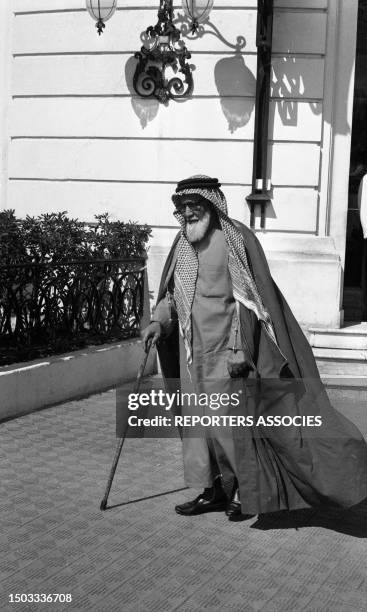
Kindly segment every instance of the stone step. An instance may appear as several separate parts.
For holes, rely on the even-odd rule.
[[[324,375],[320,373],[325,387],[331,401],[335,401],[343,400],[349,402],[358,402],[363,410],[367,410],[367,376],[360,376],[354,375],[348,376],[344,374],[342,375],[331,376],[330,374]]]
[[[322,348],[312,348],[319,370],[321,377],[344,377],[348,378],[355,377],[367,377],[367,350],[351,350]]]
[[[320,374],[330,399],[332,402],[337,401],[356,402],[363,406],[365,405],[367,411],[367,351],[317,348],[314,348],[313,351]]]
[[[326,385],[325,384],[325,388],[331,402],[333,404],[334,401],[345,401],[348,405],[352,403],[359,403],[363,408],[367,415],[367,387],[358,388],[358,387],[331,386]]]
[[[310,328],[308,331],[308,336],[311,346],[316,348],[333,349],[340,349],[350,351],[356,350],[359,351],[367,351],[367,322],[351,323],[339,329]]]

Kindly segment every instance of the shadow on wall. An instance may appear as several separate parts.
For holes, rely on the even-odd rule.
[[[132,97],[131,99],[131,103],[133,110],[139,119],[141,127],[144,129],[150,121],[152,121],[157,116],[159,108],[159,103],[157,99],[153,98],[149,98],[145,99],[137,96],[133,86],[133,78],[137,63],[137,59],[132,56],[127,60],[125,67],[125,78],[127,86]]]
[[[237,129],[247,124],[254,109],[254,100],[256,85],[256,78],[246,65],[244,57],[241,53],[245,48],[247,43],[245,39],[241,34],[234,38],[235,42],[233,43],[224,38],[224,37],[215,25],[209,20],[201,24],[195,33],[189,37],[191,25],[190,21],[183,15],[179,15],[177,19],[181,29],[182,35],[191,40],[195,40],[210,35],[216,37],[227,47],[234,50],[235,54],[233,57],[227,57],[223,58],[216,63],[214,70],[215,83],[220,97],[220,102],[222,111],[228,123],[228,129],[232,133]],[[248,97],[253,99],[246,99]]]
[[[320,96],[318,100],[312,100],[315,96],[315,73],[311,70],[305,70],[304,59],[287,55],[288,56],[273,58],[272,97],[281,99],[277,100],[276,106],[283,125],[290,126],[297,126],[299,102],[310,99],[309,104],[311,111],[316,115],[323,113],[321,104],[324,93],[323,93],[324,71],[320,75]],[[339,98],[344,102],[344,110],[333,117],[324,115],[324,119],[329,123],[333,122],[335,134],[346,135],[351,132],[351,125],[347,122],[350,81],[353,76],[353,60],[350,53],[347,54],[350,61],[347,72],[349,78],[339,79]]]
[[[276,98],[283,98],[275,103],[283,125],[293,126],[297,126],[299,98],[312,98],[314,95],[314,74],[311,72],[306,73],[302,68],[302,64],[296,57],[282,57],[273,62],[272,96]],[[313,113],[317,115],[322,113],[321,107],[317,101],[310,101],[309,105]]]
[[[228,123],[228,129],[232,133],[237,129],[247,124],[250,119],[255,105],[253,97],[250,100],[243,97],[245,95],[250,96],[254,96],[256,85],[256,80],[253,74],[246,65],[242,55],[238,54],[233,57],[227,57],[218,61],[214,70],[215,82],[220,98],[220,102],[223,113]]]
[[[348,68],[349,77],[339,81],[339,93],[344,105],[344,111],[333,114],[332,108],[325,108],[323,101],[324,91],[325,67],[313,69],[305,62],[304,58],[285,55],[281,58],[280,54],[272,58],[272,70],[271,97],[275,103],[270,105],[269,132],[268,137],[270,141],[274,141],[274,126],[276,122],[276,115],[278,115],[283,126],[299,128],[300,124],[300,104],[308,104],[311,111],[315,116],[323,115],[322,119],[329,124],[333,122],[334,134],[347,135],[351,133],[351,127],[347,120],[348,95],[350,83],[353,74],[352,63]],[[273,148],[270,147],[268,153],[268,167],[269,175],[272,176],[273,160]],[[270,206],[266,215],[273,216]]]

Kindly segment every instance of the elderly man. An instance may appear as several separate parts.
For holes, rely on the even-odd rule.
[[[176,506],[176,513],[193,515],[225,509],[230,520],[240,520],[260,513],[325,504],[335,504],[348,507],[367,497],[367,446],[358,430],[331,407],[323,388],[310,347],[281,293],[271,277],[262,248],[251,230],[228,217],[226,200],[217,179],[199,175],[180,182],[172,198],[176,208],[174,213],[181,226],[164,267],[156,308],[151,323],[142,333],[145,346],[151,339],[153,345],[157,343],[163,374],[167,380],[180,378],[183,390],[231,392],[235,381],[242,380],[246,391],[242,406],[243,414],[265,414],[295,416],[319,415],[326,429],[319,437],[303,435],[300,427],[259,428],[255,427],[234,428],[223,433],[219,428],[211,428],[206,436],[183,435],[183,460],[186,485],[204,491],[191,501]],[[291,382],[302,379],[301,390]],[[251,397],[252,389],[261,389]]]

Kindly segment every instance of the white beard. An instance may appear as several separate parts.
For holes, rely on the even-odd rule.
[[[210,211],[206,211],[203,215],[201,219],[193,223],[186,222],[185,227],[185,233],[187,238],[190,243],[200,242],[204,238],[208,231],[210,224],[211,219],[211,215]]]

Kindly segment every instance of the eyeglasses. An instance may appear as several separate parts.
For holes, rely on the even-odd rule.
[[[200,212],[205,208],[205,204],[201,203],[194,203],[189,202],[185,203],[178,203],[176,206],[176,212],[182,213],[186,211],[186,207],[189,207],[190,211],[195,213],[199,213]]]

